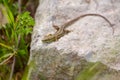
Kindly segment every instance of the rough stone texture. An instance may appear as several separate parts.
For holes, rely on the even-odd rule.
[[[30,80],[34,80],[32,79],[39,80],[51,80],[74,80],[77,76],[83,69],[84,67],[88,65],[88,62],[98,62],[98,61],[104,64],[104,65],[108,68],[93,78],[92,80],[119,80],[120,73],[116,70],[120,70],[120,26],[119,28],[120,22],[120,0],[40,0],[40,3],[36,13],[36,24],[33,31],[31,46],[31,53],[29,63],[33,61],[35,65],[30,74]],[[52,22],[59,26],[72,19],[73,19],[78,16],[87,13],[97,13],[102,15],[109,19],[112,24],[116,24],[112,27],[114,27],[114,34],[112,33],[112,29],[107,22],[103,19],[99,17],[90,16],[88,17],[83,18],[67,28],[67,30],[68,30],[72,31],[70,33],[60,38],[58,41],[50,43],[44,43],[40,40],[47,34],[51,34],[55,32],[55,30],[52,26]]]

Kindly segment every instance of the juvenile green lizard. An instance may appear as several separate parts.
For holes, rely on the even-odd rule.
[[[91,13],[89,14],[84,14],[77,17],[71,20],[64,24],[60,27],[53,25],[53,27],[57,30],[54,34],[50,34],[45,36],[44,37],[42,40],[42,42],[49,43],[55,41],[56,41],[63,36],[69,33],[70,31],[64,29],[73,24],[78,20],[87,16],[97,16],[102,18],[109,23],[109,24],[112,29],[114,34],[114,31],[113,24],[105,17],[99,14]]]

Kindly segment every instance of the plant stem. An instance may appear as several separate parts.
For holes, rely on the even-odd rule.
[[[10,75],[9,80],[12,80],[13,72],[14,72],[14,68],[16,60],[15,55],[13,58],[13,63],[11,68],[11,72]]]
[[[12,80],[12,78],[14,70],[16,59],[15,55],[13,58],[13,62],[11,71],[10,75],[9,80]],[[16,50],[17,52],[20,42],[21,35],[19,33],[18,38],[18,39],[16,47]],[[21,14],[21,0],[18,0],[18,2],[19,14]]]

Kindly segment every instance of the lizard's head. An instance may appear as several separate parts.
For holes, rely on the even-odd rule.
[[[54,34],[50,34],[45,36],[44,37],[42,40],[42,42],[46,43],[50,43],[56,41],[63,36],[69,33],[71,31],[67,30],[65,30],[61,33],[59,32]]]
[[[53,34],[49,34],[45,36],[44,37],[42,40],[42,42],[47,43],[49,43],[55,41],[55,37],[54,39]]]

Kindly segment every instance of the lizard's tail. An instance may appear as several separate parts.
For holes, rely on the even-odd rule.
[[[69,21],[63,25],[61,25],[65,27],[69,26],[73,24],[78,20],[88,16],[97,16],[102,18],[109,23],[110,26],[113,30],[113,34],[114,32],[114,28],[112,27],[116,24],[112,24],[105,16],[98,14],[94,13],[90,13],[88,14],[84,14],[77,17]]]

